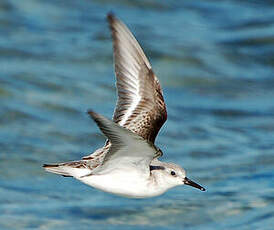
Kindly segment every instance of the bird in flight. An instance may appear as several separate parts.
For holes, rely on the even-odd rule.
[[[179,185],[188,185],[199,189],[205,191],[203,187],[194,182],[187,177],[185,170],[176,164],[163,162],[158,159],[162,155],[162,151],[154,144],[156,136],[167,118],[167,113],[161,87],[159,81],[153,71],[151,66],[140,45],[125,24],[118,19],[112,14],[108,14],[107,18],[112,35],[116,81],[117,93],[118,97],[112,121],[99,114],[91,110],[88,113],[98,126],[107,139],[105,145],[90,155],[83,157],[81,160],[54,164],[43,164],[46,171],[68,177],[73,177],[88,185],[106,192],[122,196],[133,198],[146,198],[161,195],[169,189]]]

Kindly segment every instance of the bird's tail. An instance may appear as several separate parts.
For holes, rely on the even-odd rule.
[[[67,171],[63,165],[62,166],[63,162],[62,164],[44,164],[43,167],[46,171],[57,174],[61,175],[65,177],[71,177],[71,176]]]
[[[74,161],[62,163],[52,164],[44,164],[43,167],[46,171],[67,177],[80,177],[88,173],[90,173],[90,168],[87,167],[86,161],[82,160],[78,161]]]

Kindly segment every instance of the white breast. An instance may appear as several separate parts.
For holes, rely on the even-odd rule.
[[[157,188],[157,186],[154,182],[150,176],[144,176],[144,174],[140,175],[140,172],[136,171],[136,172],[127,173],[127,171],[121,170],[116,170],[106,174],[100,175],[93,175],[86,177],[80,178],[76,178],[88,185],[106,192],[126,197],[133,198],[143,198],[156,196],[162,194],[165,190]]]

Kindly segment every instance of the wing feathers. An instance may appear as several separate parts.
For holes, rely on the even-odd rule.
[[[130,130],[136,133],[149,141],[154,142],[156,135],[166,119],[166,109],[160,85],[158,79],[152,71],[151,66],[142,49],[128,28],[120,21],[110,14],[108,15],[108,19],[112,33],[115,67],[117,92],[118,94],[118,98],[115,111],[113,117],[113,121]]]
[[[154,143],[156,137],[160,129],[166,120],[167,116],[166,108],[160,84],[156,76],[153,72],[150,64],[142,49],[137,41],[124,23],[117,19],[112,14],[108,14],[108,20],[112,35],[113,43],[114,63],[116,79],[117,94],[118,98],[113,116],[113,121],[128,130],[140,136],[149,142]],[[108,141],[105,146],[93,156],[100,159],[110,151],[111,145]],[[107,128],[102,125],[101,129],[108,138],[114,138]],[[95,121],[100,122],[100,118],[95,115]],[[89,155],[83,159],[89,159]]]
[[[134,161],[141,161],[145,163],[140,167],[144,168],[148,168],[148,166],[157,151],[157,149],[153,144],[149,144],[148,142],[138,135],[122,127],[116,123],[90,110],[89,109],[88,113],[111,143],[111,145],[109,149],[106,153],[103,160],[102,165],[104,165],[110,161],[115,161],[110,163],[109,167],[115,167],[115,162],[126,165],[131,163]],[[131,160],[127,159],[130,158]]]

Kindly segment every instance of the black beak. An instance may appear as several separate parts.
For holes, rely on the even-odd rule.
[[[192,181],[186,177],[185,176],[184,182],[183,180],[184,184],[200,189],[201,191],[205,191],[206,189],[198,184]]]

